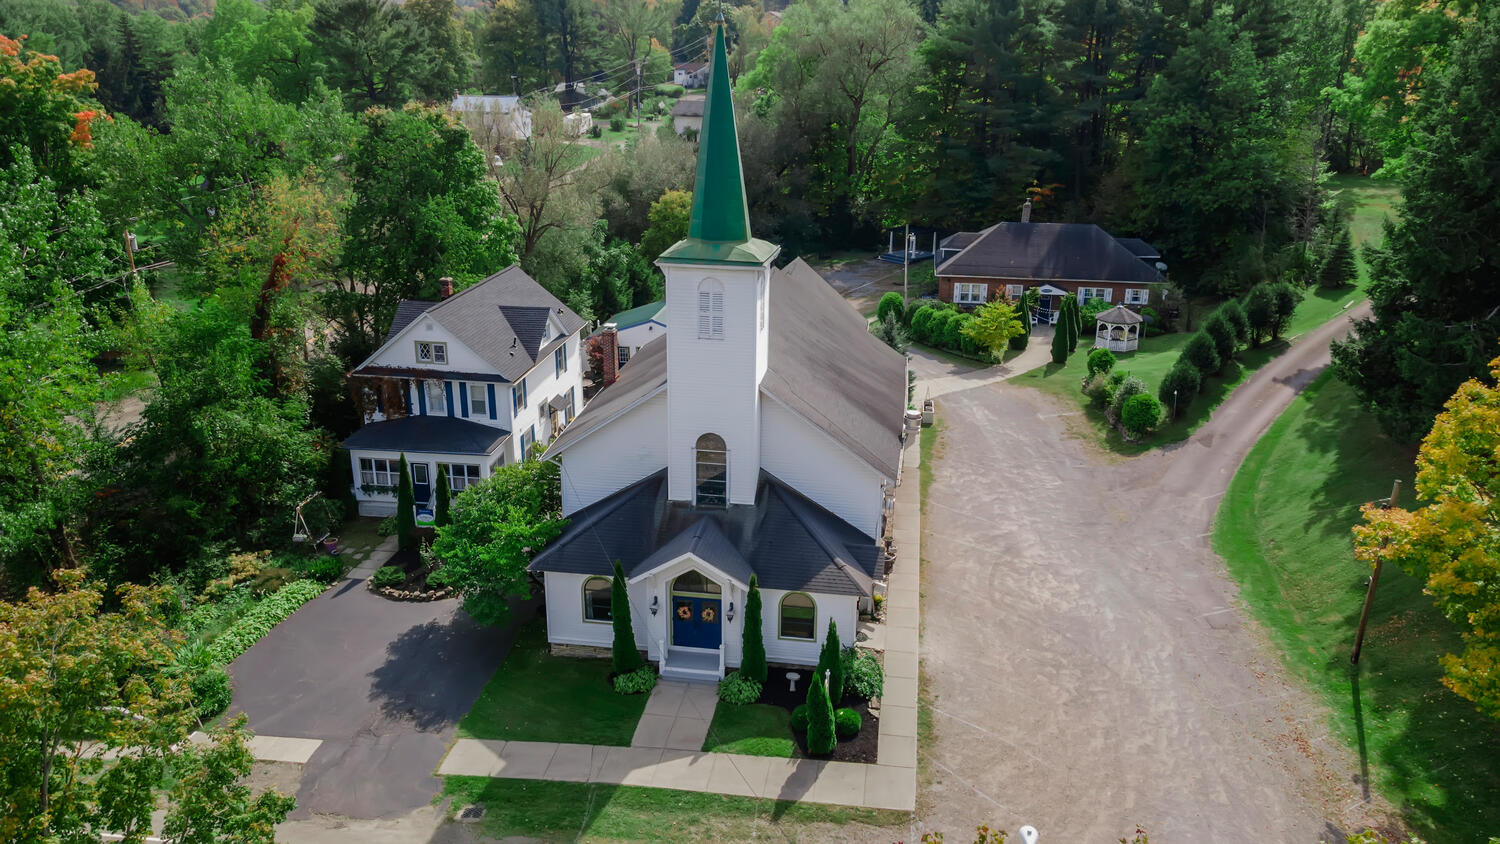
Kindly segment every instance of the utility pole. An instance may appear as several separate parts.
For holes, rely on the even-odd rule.
[[[640,130],[641,120],[642,92],[641,80],[642,70],[642,60],[638,57],[635,62],[635,67],[637,79],[636,94],[636,129]]]
[[[905,227],[905,236],[903,242],[903,303],[909,301],[909,291],[908,286],[909,274],[910,248],[910,226],[908,221]]]
[[[1383,559],[1377,558],[1374,565],[1367,589],[1367,594],[1363,605],[1353,650],[1350,659],[1351,663],[1357,665],[1360,657],[1368,620],[1382,567]],[[1391,496],[1382,509],[1394,509],[1397,505],[1400,487],[1400,481],[1396,479],[1393,483]]]
[[[124,231],[124,244],[129,264],[132,280],[134,280],[136,275],[136,268],[134,258],[137,243],[135,238],[128,229]]]

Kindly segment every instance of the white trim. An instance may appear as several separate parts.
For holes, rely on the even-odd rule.
[[[668,383],[664,381],[661,385],[637,401],[621,409],[590,430],[584,432],[573,439],[565,442],[559,446],[555,445],[542,455],[541,459],[550,460],[564,452],[575,443],[582,441],[595,432],[604,428],[620,417],[628,413],[666,389]],[[576,420],[582,411],[574,415]]]
[[[626,580],[627,586],[636,584],[652,577],[665,577],[671,579],[691,568],[703,568],[715,574],[725,582],[738,588],[743,592],[748,592],[748,583],[739,580],[693,553],[688,552],[661,564]],[[680,571],[672,568],[686,562]],[[672,593],[668,584],[668,596]]]
[[[825,435],[828,441],[855,459],[874,470],[882,479],[894,483],[896,479],[886,474],[884,470],[877,466],[867,459],[855,453],[836,438],[826,433],[824,427],[817,423],[768,392],[763,389],[759,392],[762,397],[775,402],[796,417]],[[898,472],[901,461],[898,457]]]

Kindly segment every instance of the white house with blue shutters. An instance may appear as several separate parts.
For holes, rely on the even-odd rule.
[[[401,301],[382,347],[350,373],[372,398],[366,424],[343,442],[352,463],[354,495],[361,515],[386,516],[395,513],[400,457],[404,453],[409,463],[419,520],[432,511],[434,486],[440,466],[446,468],[450,489],[456,492],[490,475],[497,467],[526,458],[534,443],[547,444],[582,408],[580,337],[585,322],[520,269],[513,266],[440,301]]]

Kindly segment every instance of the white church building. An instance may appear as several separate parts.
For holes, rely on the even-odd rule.
[[[612,641],[610,575],[617,560],[625,571],[636,643],[667,677],[710,679],[739,664],[746,593],[753,573],[762,595],[763,640],[770,663],[814,665],[831,618],[844,642],[853,643],[859,609],[883,574],[879,548],[891,489],[899,477],[906,378],[904,358],[871,335],[865,320],[801,259],[777,270],[779,247],[750,236],[722,27],[715,40],[689,235],[657,260],[666,277],[665,323],[674,326],[671,336],[652,340],[552,443],[544,458],[559,462],[566,530],[530,563],[545,583],[548,640],[555,646],[608,649]]]

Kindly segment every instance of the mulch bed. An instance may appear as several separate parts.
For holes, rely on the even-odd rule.
[[[822,758],[840,762],[875,763],[877,758],[879,727],[878,717],[870,712],[868,701],[850,695],[833,708],[850,707],[860,714],[863,723],[859,733],[851,739],[839,741],[831,755]],[[768,678],[758,702],[778,706],[789,711],[806,702],[806,689],[812,675],[811,668],[791,668],[771,666],[768,672]],[[808,757],[805,732],[792,730],[799,756]],[[785,675],[788,670],[797,670],[801,675],[795,692],[791,692]]]

